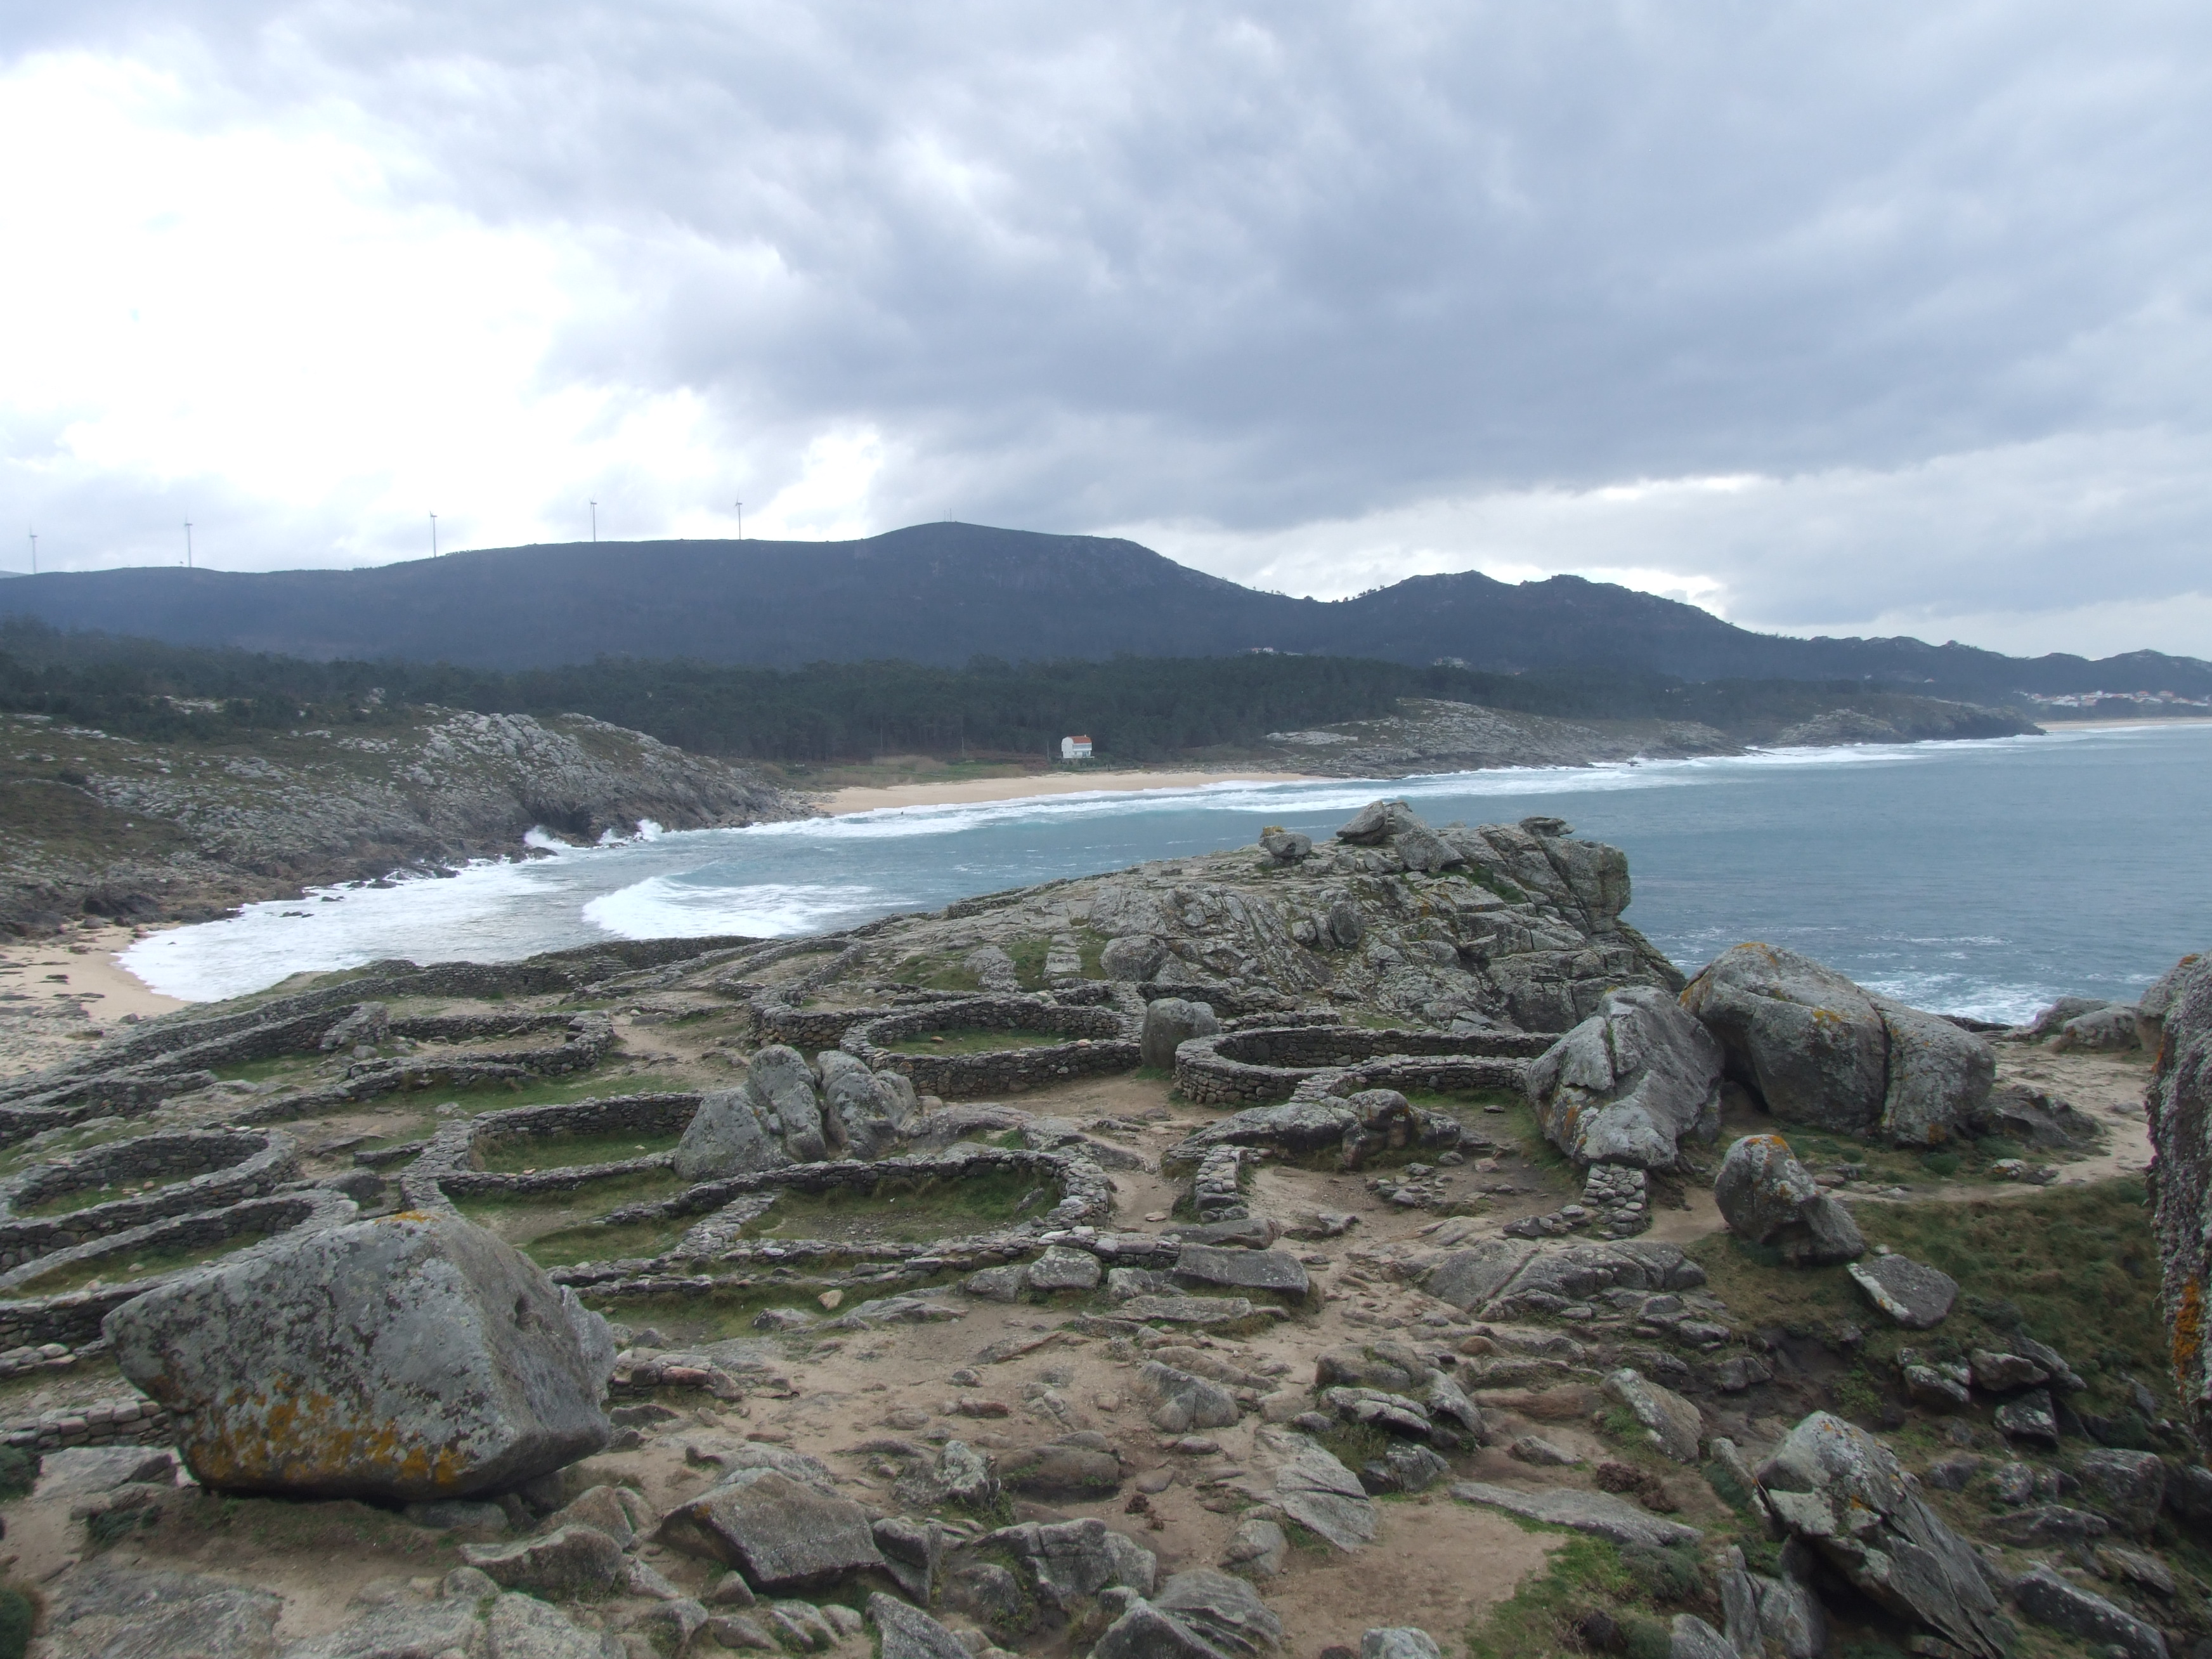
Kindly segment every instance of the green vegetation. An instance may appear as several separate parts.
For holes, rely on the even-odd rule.
[[[1804,1334],[1830,1335],[1846,1322],[1868,1332],[1856,1370],[1837,1381],[1838,1401],[1851,1415],[1871,1417],[1894,1387],[1896,1349],[1904,1345],[1949,1360],[1977,1346],[1997,1348],[2017,1329],[2061,1351],[2090,1385],[2084,1408],[2116,1416],[2132,1408],[2123,1376],[2130,1374],[2155,1389],[2164,1377],[2163,1323],[2155,1304],[2158,1258],[2142,1182],[2122,1179],[1999,1199],[1909,1205],[1864,1204],[1851,1212],[1868,1239],[1943,1270],[1963,1286],[1959,1306],[1936,1332],[1901,1332],[1878,1320],[1842,1267],[1796,1268],[1782,1266],[1778,1252],[1718,1233],[1689,1247],[1736,1323],[1747,1328],[1774,1325]]]
[[[37,1607],[24,1589],[11,1585],[0,1588],[0,1659],[24,1659],[37,1618]]]
[[[548,1135],[510,1135],[491,1138],[489,1145],[478,1146],[482,1169],[492,1173],[520,1173],[527,1170],[548,1170],[632,1160],[672,1151],[681,1137],[674,1134],[651,1136],[627,1131]]]
[[[538,1251],[546,1248],[566,1261],[644,1252],[616,1248],[611,1240],[623,1230],[598,1226],[592,1218],[618,1206],[672,1198],[691,1184],[665,1168],[635,1174],[594,1179],[573,1190],[535,1193],[501,1192],[454,1195],[454,1206],[465,1217],[486,1227],[546,1265],[555,1265]],[[645,1225],[664,1228],[667,1224],[653,1222]]]
[[[398,724],[417,705],[538,714],[584,713],[703,754],[800,765],[883,753],[1036,757],[1072,729],[1094,733],[1102,759],[1142,763],[1209,748],[1254,744],[1272,731],[1390,716],[1404,697],[1443,699],[1577,720],[1692,720],[1755,738],[1845,703],[1880,716],[1914,702],[1853,681],[1683,680],[1649,672],[1555,669],[1509,674],[1342,657],[1261,654],[1012,663],[979,656],[960,669],[896,661],[818,663],[787,671],[627,658],[510,673],[386,660],[326,662],[56,629],[28,617],[0,619],[0,709],[43,714],[142,739],[233,743],[301,727]]]
[[[184,1245],[163,1249],[143,1249],[130,1252],[126,1261],[119,1250],[57,1267],[18,1285],[12,1294],[24,1297],[46,1297],[87,1288],[96,1282],[105,1285],[119,1285],[213,1262],[261,1242],[272,1235],[258,1231],[243,1233],[212,1244]]]
[[[164,1186],[174,1184],[174,1181],[149,1180],[119,1186],[109,1182],[64,1192],[27,1206],[16,1205],[13,1213],[24,1218],[42,1218],[58,1217],[159,1189]]]
[[[27,1496],[35,1486],[41,1468],[41,1460],[37,1453],[10,1445],[0,1445],[0,1501],[9,1501]]]
[[[1018,1170],[994,1170],[952,1180],[884,1180],[872,1194],[857,1194],[842,1188],[815,1194],[785,1188],[772,1208],[744,1229],[745,1236],[790,1238],[848,1238],[888,1242],[923,1242],[962,1232],[986,1231],[1009,1223],[1023,1212],[1023,1201],[1041,1190],[1038,1177]],[[1057,1201],[1057,1194],[1046,1186],[1029,1210],[1040,1211]]]
[[[892,970],[891,977],[897,981],[939,991],[980,992],[981,984],[973,971],[965,967],[961,958],[964,952],[939,952],[913,955],[901,961]]]
[[[1592,1613],[1602,1613],[1620,1626],[1631,1659],[1664,1659],[1671,1646],[1668,1631],[1650,1609],[1648,1592],[1623,1560],[1623,1551],[1601,1539],[1578,1534],[1561,1532],[1544,1569],[1524,1577],[1511,1597],[1492,1607],[1470,1628],[1466,1638],[1469,1659],[1578,1659],[1589,1648],[1573,1628],[1579,1619]],[[1551,1532],[1533,1523],[1522,1523],[1525,1530]]]
[[[522,1246],[524,1252],[542,1267],[553,1267],[583,1261],[657,1257],[674,1247],[697,1217],[611,1224],[586,1222],[543,1233]]]

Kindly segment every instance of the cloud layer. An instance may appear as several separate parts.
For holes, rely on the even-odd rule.
[[[375,562],[426,551],[431,511],[448,546],[582,538],[593,499],[609,537],[730,533],[833,535],[940,518],[1126,534],[1239,580],[1332,597],[1423,570],[1582,571],[1693,599],[1757,626],[1955,635],[2008,648],[2211,650],[2212,215],[2198,175],[2212,140],[2212,15],[2177,5],[1553,7],[1391,3],[1255,8],[785,3],[33,3],[0,21],[0,223],[19,255],[0,276],[0,499],[40,535],[42,565],[85,567],[179,558],[187,517],[200,555],[231,568]]]

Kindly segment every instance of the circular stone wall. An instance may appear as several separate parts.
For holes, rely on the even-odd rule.
[[[118,1140],[28,1169],[0,1184],[0,1269],[12,1270],[37,1259],[171,1217],[220,1207],[267,1193],[298,1176],[298,1158],[289,1137],[264,1129],[164,1132]],[[19,1212],[58,1198],[148,1179],[165,1183],[150,1191],[125,1195],[52,1216],[26,1216]]]
[[[974,1098],[1030,1089],[1081,1075],[1133,1070],[1141,1063],[1140,1051],[1123,1016],[1109,1009],[1066,1006],[1024,997],[1001,996],[943,1002],[863,1022],[847,1030],[839,1046],[875,1071],[897,1071],[910,1079],[918,1092],[950,1099]],[[940,1032],[975,1029],[1036,1033],[1069,1038],[1066,1042],[967,1054],[919,1054],[894,1051],[888,1043]]]
[[[1462,1036],[1431,1031],[1308,1024],[1239,1030],[1184,1042],[1176,1052],[1176,1087],[1186,1098],[1196,1103],[1245,1106],[1289,1100],[1300,1082],[1325,1071],[1350,1071],[1364,1086],[1442,1091],[1521,1088],[1528,1061],[1543,1053],[1557,1039],[1540,1034],[1489,1032]]]

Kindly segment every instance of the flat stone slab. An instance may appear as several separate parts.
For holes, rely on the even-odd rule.
[[[127,1484],[174,1485],[177,1460],[169,1449],[131,1446],[68,1448],[44,1454],[34,1495],[39,1499],[86,1498],[105,1493]]]
[[[1310,1279],[1304,1266],[1289,1253],[1269,1249],[1224,1248],[1186,1243],[1179,1252],[1172,1273],[1177,1279],[1204,1285],[1271,1291],[1304,1297],[1310,1292]]]
[[[1846,1272],[1875,1306],[1901,1327],[1914,1329],[1929,1329],[1948,1317],[1960,1290],[1956,1281],[1937,1269],[1895,1254],[1867,1258],[1850,1264]]]
[[[1655,1516],[1613,1495],[1562,1487],[1526,1490],[1478,1482],[1459,1482],[1449,1487],[1450,1495],[1458,1501],[1498,1509],[1525,1518],[1592,1534],[1618,1544],[1636,1544],[1656,1547],[1696,1541],[1703,1536],[1699,1529]]]
[[[1236,1322],[1251,1317],[1256,1310],[1249,1298],[1157,1295],[1146,1295],[1131,1297],[1116,1310],[1117,1318],[1132,1321],[1203,1326]]]
[[[118,1659],[119,1656],[205,1653],[231,1659],[269,1659],[277,1651],[275,1628],[284,1601],[274,1593],[244,1588],[198,1574],[161,1570],[137,1570],[103,1562],[72,1573],[52,1594],[46,1623],[46,1651],[57,1659]]]

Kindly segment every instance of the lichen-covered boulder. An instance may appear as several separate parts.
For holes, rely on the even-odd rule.
[[[703,1096],[674,1153],[672,1168],[683,1179],[694,1182],[717,1180],[784,1165],[792,1161],[782,1148],[775,1125],[763,1113],[745,1088],[710,1091]]]
[[[2185,1409],[2191,1414],[2200,1444],[2212,1449],[2212,1358],[2206,1344],[2207,1277],[2212,1258],[2212,973],[2192,971],[2182,976],[2179,989],[2165,1013],[2156,1069],[2146,1099],[2154,1150],[2154,1221],[2162,1262],[2161,1303],[2170,1332],[2170,1358]]]
[[[452,1213],[407,1213],[289,1236],[158,1286],[111,1312],[104,1327],[125,1376],[176,1417],[179,1449],[197,1480],[210,1488],[413,1501],[504,1489],[602,1449],[612,1434],[601,1405],[615,1352],[605,1323],[509,1244]]]
[[[1206,1003],[1176,998],[1159,998],[1148,1003],[1141,1028],[1140,1054],[1144,1066],[1170,1070],[1176,1064],[1176,1049],[1182,1042],[1196,1037],[1215,1035],[1221,1028],[1212,1008]]]
[[[1973,1549],[1910,1489],[1893,1455],[1875,1437],[1826,1412],[1812,1413],[1794,1428],[1757,1474],[1768,1507],[1786,1529],[1825,1557],[1854,1588],[1887,1610],[1925,1627],[1975,1659],[2003,1659],[2013,1644]]]
[[[1760,944],[1744,944],[1724,951],[1696,976],[1680,996],[1683,1006],[1704,1023],[1723,1046],[1729,1063],[1778,1117],[1840,1133],[1865,1134],[1878,1126],[1887,1078],[1886,1040],[1881,1018],[1867,994],[1848,979],[1796,952]]]
[[[1572,1029],[1529,1066],[1524,1087],[1548,1139],[1578,1165],[1614,1162],[1645,1168],[1672,1168],[1681,1138],[1692,1135],[1710,1142],[1717,1136],[1724,1055],[1718,1041],[1673,998],[1656,988],[1637,987],[1608,993],[1595,1016]]]
[[[1936,1146],[1969,1132],[1980,1122],[1995,1079],[1995,1056],[1985,1040],[1939,1017],[1876,995],[1870,999],[1882,1021],[1887,1037],[1887,1065],[1881,1131],[1890,1141],[1903,1145]]]
[[[829,1148],[813,1073],[802,1054],[787,1046],[775,1043],[759,1049],[749,1060],[744,1091],[761,1111],[777,1126],[785,1152],[797,1162],[813,1162],[823,1158]]]
[[[1691,981],[1680,1000],[1723,1044],[1729,1072],[1753,1089],[1770,1111],[1784,1121],[1854,1136],[1880,1134],[1901,1144],[1934,1146],[1972,1130],[1983,1117],[1994,1076],[1994,1056],[1984,1041],[1940,1018],[1869,993],[1844,976],[1790,950],[1755,943],[1730,946]]]
[[[918,1109],[918,1099],[910,1079],[895,1072],[872,1073],[862,1061],[840,1050],[828,1050],[817,1056],[823,1084],[823,1123],[829,1138],[849,1157],[870,1162],[891,1154],[905,1121]]]
[[[1864,1253],[1865,1241],[1847,1210],[1818,1186],[1780,1135],[1761,1134],[1738,1139],[1725,1155],[1714,1187],[1717,1206],[1731,1231],[1754,1243],[1778,1247],[1789,1261],[1803,1265],[1830,1265],[1854,1260]]]

